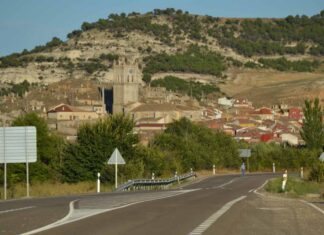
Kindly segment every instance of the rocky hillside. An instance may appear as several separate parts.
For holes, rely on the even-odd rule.
[[[324,68],[323,64],[324,52],[324,11],[311,17],[303,16],[289,16],[284,19],[229,19],[206,16],[192,15],[181,10],[167,9],[165,10],[155,10],[146,14],[133,13],[129,14],[112,14],[106,19],[101,19],[92,23],[84,22],[79,30],[75,30],[67,35],[68,41],[62,41],[56,38],[42,46],[37,46],[32,50],[14,54],[0,58],[0,82],[2,87],[13,86],[7,83],[20,83],[26,80],[31,83],[48,84],[68,79],[83,79],[104,82],[111,81],[112,77],[111,68],[113,61],[121,57],[126,57],[137,60],[143,73],[143,81],[148,82],[162,77],[166,74],[185,79],[194,79],[211,83],[221,83],[225,90],[231,95],[243,95],[246,90],[234,89],[241,86],[242,80],[240,74],[252,73],[254,77],[253,81],[257,80],[259,75],[270,74],[268,82],[276,76],[287,76],[291,79],[291,83],[284,82],[283,87],[289,89],[289,85],[294,82],[294,74],[304,73],[313,74],[324,79]],[[254,93],[253,88],[259,89],[256,83],[251,85],[249,93]],[[313,92],[311,87],[302,92]],[[285,94],[285,89],[280,89],[281,94]],[[301,99],[302,94],[296,95]],[[250,99],[256,98],[251,95]]]

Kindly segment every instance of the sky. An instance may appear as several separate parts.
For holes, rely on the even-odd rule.
[[[65,0],[0,0],[0,57],[16,52],[20,52],[24,49],[32,49],[38,45],[42,45],[49,41],[56,36],[65,41],[68,33],[80,27],[83,22],[92,22],[96,21],[100,18],[106,18],[109,14],[122,12],[129,13],[133,11],[143,13],[158,9],[172,8],[179,9],[194,14],[215,16],[216,17],[254,17],[281,18],[291,15],[304,15],[311,16],[318,13],[324,9],[324,0],[171,0]]]

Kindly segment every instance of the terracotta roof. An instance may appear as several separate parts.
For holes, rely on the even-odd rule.
[[[133,112],[138,112],[155,111],[196,111],[200,109],[198,108],[192,107],[179,105],[167,104],[143,104],[131,110]]]
[[[59,105],[58,105],[50,109],[49,109],[48,113],[61,112],[92,112],[90,111],[85,110],[75,107],[65,104],[61,104]]]

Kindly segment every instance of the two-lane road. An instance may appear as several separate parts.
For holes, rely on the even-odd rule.
[[[146,192],[114,193],[77,197],[65,197],[48,199],[15,201],[0,204],[0,234],[16,234],[30,231],[55,221],[64,217],[68,212],[69,205],[72,205],[69,215],[62,220],[60,226],[48,227],[44,230],[38,230],[39,234],[129,234],[174,234],[178,235],[197,234],[301,234],[305,232],[309,234],[319,234],[318,231],[324,231],[324,225],[320,223],[324,218],[320,213],[304,203],[283,199],[269,199],[255,194],[254,190],[262,185],[265,181],[274,176],[270,174],[255,174],[242,177],[236,175],[216,176],[187,186],[177,190]],[[29,224],[27,218],[32,215],[36,222]],[[306,222],[314,229],[309,229],[301,224]],[[13,205],[25,209],[14,211]],[[4,210],[9,211],[1,214]]]

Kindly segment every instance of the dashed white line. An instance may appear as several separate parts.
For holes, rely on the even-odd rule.
[[[214,223],[227,211],[236,203],[244,199],[247,196],[242,196],[238,198],[227,203],[219,210],[212,215],[196,228],[190,233],[188,234],[191,235],[200,235],[205,231]]]
[[[30,207],[25,207],[14,209],[7,210],[3,211],[0,211],[0,214],[8,213],[18,211],[29,209],[36,207],[34,206],[28,206]]]

